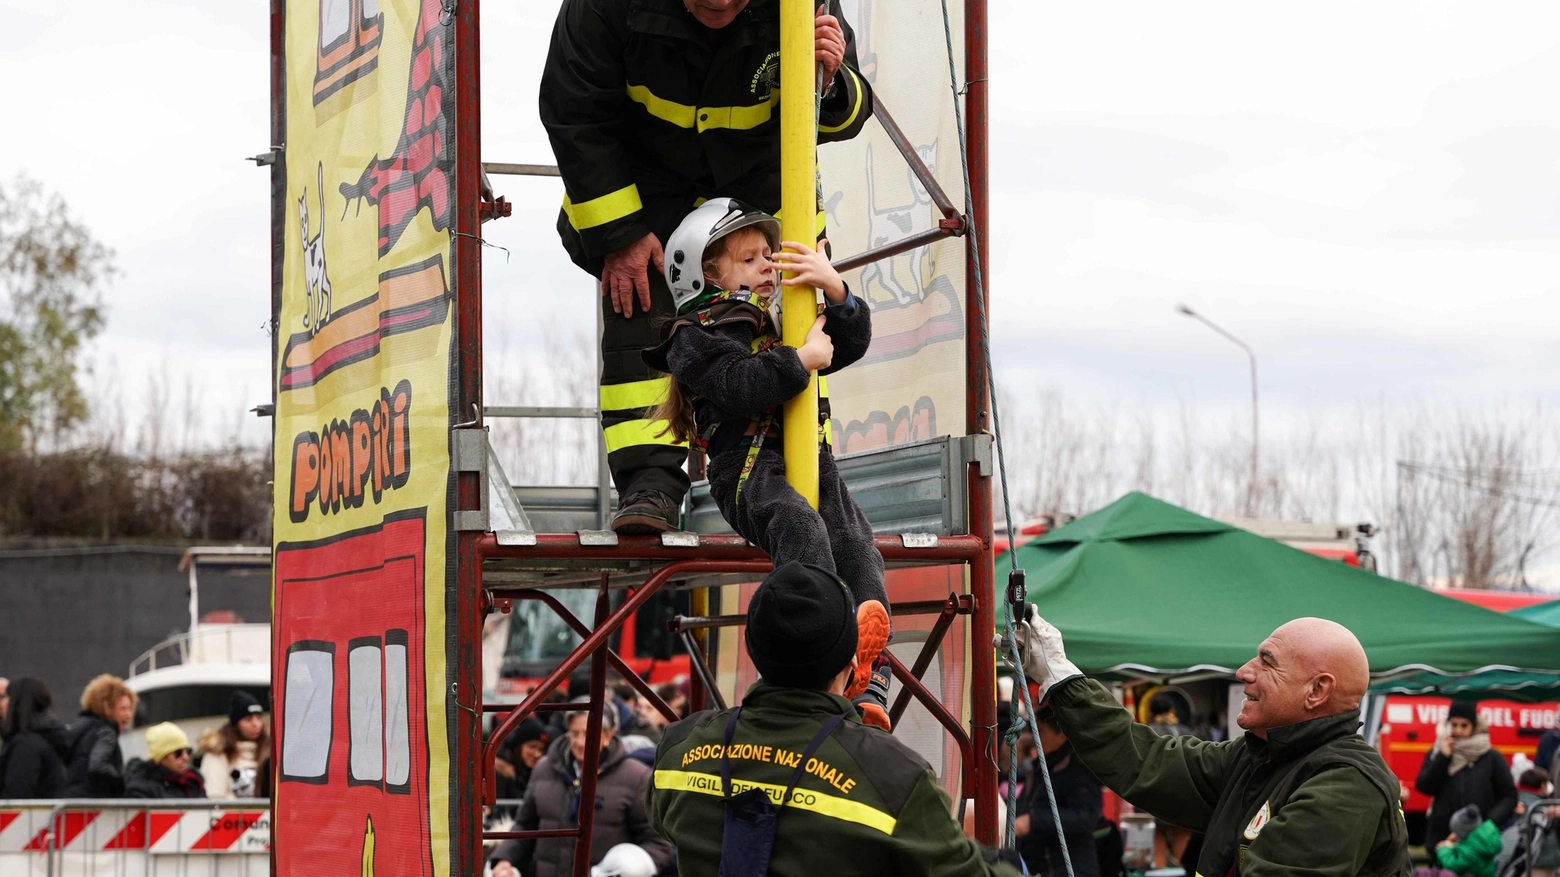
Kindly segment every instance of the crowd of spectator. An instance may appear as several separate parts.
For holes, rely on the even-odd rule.
[[[104,673],[89,681],[79,697],[80,712],[68,726],[56,715],[54,698],[43,682],[35,678],[0,679],[0,799],[231,798],[269,797],[269,742],[264,706],[246,691],[233,692],[227,724],[202,733],[199,746],[192,745],[183,727],[168,721],[145,728],[147,756],[125,759],[120,740],[134,722],[138,698],[120,677]]]
[[[669,720],[631,685],[614,678],[602,715],[592,849],[592,864],[632,854],[638,856],[651,873],[666,873],[674,860],[673,847],[650,828],[644,804],[657,744]],[[586,755],[588,711],[549,712],[550,722],[534,716],[521,722],[500,747],[497,763],[499,805],[491,812],[488,824],[522,830],[566,828],[577,824],[580,803],[579,772]],[[565,838],[534,841],[504,841],[490,852],[493,877],[540,876],[568,874],[574,841]],[[660,684],[655,694],[681,717],[687,714],[687,680]],[[557,692],[551,700],[588,703],[589,675],[581,672],[571,679],[568,693]]]
[[[125,759],[119,738],[134,722],[138,698],[119,677],[104,673],[90,681],[79,695],[79,712],[68,725],[60,719],[52,692],[37,678],[0,679],[0,799],[99,798],[269,798],[270,733],[264,705],[246,691],[232,692],[226,724],[206,729],[194,745],[182,727],[168,721],[145,728],[146,757]],[[1423,877],[1493,877],[1528,856],[1535,873],[1548,876],[1560,862],[1560,843],[1552,831],[1543,831],[1525,852],[1518,820],[1553,793],[1547,764],[1559,760],[1560,731],[1546,736],[1537,767],[1523,767],[1519,776],[1493,746],[1476,702],[1453,702],[1414,785],[1430,797]],[[1061,841],[1065,839],[1075,877],[1122,874],[1120,828],[1104,816],[1102,786],[1072,754],[1067,737],[1043,712],[1010,749],[1005,732],[1013,713],[1006,702],[999,709],[1004,794],[1009,762],[1016,760],[1018,850],[1031,874],[1062,875]],[[631,851],[651,874],[675,869],[675,850],[651,829],[644,804],[657,744],[669,720],[633,687],[615,678],[602,717],[591,860],[624,859]],[[579,702],[581,710],[551,710],[525,719],[504,739],[496,763],[499,804],[489,814],[488,826],[526,830],[565,828],[579,823],[579,773],[586,756],[588,675],[581,673],[551,700]],[[544,876],[568,872],[572,840],[506,841],[490,851],[494,877]],[[1179,705],[1157,696],[1148,709],[1150,727],[1165,736],[1201,735],[1176,712]],[[1168,832],[1155,844],[1166,863],[1192,859],[1201,838]],[[659,686],[656,693],[680,718],[687,714],[689,684],[683,679]],[[1038,773],[1040,758],[1049,769],[1058,814],[1054,817]]]

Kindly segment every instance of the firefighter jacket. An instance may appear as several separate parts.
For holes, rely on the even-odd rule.
[[[542,78],[539,107],[566,190],[557,228],[574,263],[599,277],[604,256],[653,232],[663,243],[688,212],[705,198],[732,196],[773,214],[780,210],[778,0],[753,0],[726,28],[706,29],[685,8],[682,0],[565,0],[556,22]],[[847,42],[845,59],[820,110],[818,140],[825,142],[854,138],[872,112],[872,91],[857,70],[853,31],[844,23],[839,0],[828,0],[831,13],[840,18]]]
[[[1357,710],[1268,730],[1266,741],[1250,733],[1232,741],[1210,742],[1184,736],[1160,736],[1146,725],[1136,724],[1102,684],[1078,676],[1056,686],[1048,696],[1052,711],[1076,753],[1093,774],[1128,801],[1160,818],[1207,836],[1195,871],[1205,877],[1291,875],[1410,875],[1405,822],[1398,802],[1398,783],[1376,751],[1358,735],[1359,714]]]
[[[779,811],[769,873],[773,877],[822,877],[998,875],[1016,877],[1017,872],[965,836],[951,815],[950,801],[927,763],[896,738],[861,723],[848,700],[825,692],[776,686],[761,681],[748,690],[728,757],[735,792],[759,786],[778,800],[794,770],[794,763],[829,716],[848,715],[806,763],[795,794]],[[721,757],[728,711],[703,711],[668,727],[657,750],[655,770],[648,796],[651,825],[677,847],[682,877],[715,877],[720,866],[723,820]]]

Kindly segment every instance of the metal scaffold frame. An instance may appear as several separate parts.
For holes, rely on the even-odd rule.
[[[494,760],[500,742],[530,713],[564,708],[544,700],[589,660],[590,688],[587,735],[599,735],[607,670],[610,665],[664,715],[673,717],[670,708],[608,647],[611,638],[646,600],[672,581],[697,576],[744,574],[758,578],[771,568],[767,557],[740,537],[702,535],[689,539],[642,537],[594,540],[579,534],[538,534],[526,544],[504,544],[491,532],[464,528],[451,535],[458,566],[452,618],[456,631],[452,769],[454,789],[485,790],[451,801],[455,875],[481,873],[483,840],[555,837],[590,838],[594,810],[581,807],[578,827],[543,831],[482,832],[483,803],[495,800]],[[968,593],[929,603],[894,605],[895,615],[936,614],[931,635],[912,667],[892,659],[893,671],[904,688],[891,709],[896,722],[913,696],[947,729],[961,750],[963,796],[974,800],[975,839],[991,847],[998,843],[995,631],[997,599],[994,586],[992,476],[984,461],[969,459],[966,464],[966,534],[925,538],[877,537],[877,546],[889,564],[956,564],[969,566]],[[481,162],[479,0],[447,4],[454,40],[457,90],[455,191],[459,193],[453,224],[457,386],[452,391],[457,447],[461,428],[482,428],[482,295],[480,222],[486,216],[507,216],[510,204],[480,198],[482,174],[557,175],[555,167]],[[876,116],[944,217],[934,230],[837,262],[843,271],[950,236],[966,236],[966,273],[972,279],[988,257],[987,0],[964,0],[964,105],[969,178],[968,214],[961,215],[880,103]],[[518,706],[481,703],[480,648],[483,619],[491,611],[507,611],[514,600],[540,601],[584,639]],[[483,585],[486,562],[561,561],[601,565],[593,624],[588,627],[549,594],[524,585]],[[969,729],[919,681],[958,615],[969,616]],[[966,436],[989,436],[991,408],[979,294],[989,295],[989,283],[971,285],[966,296]],[[701,631],[743,623],[739,615],[675,619],[674,630],[692,650],[691,707],[721,702],[706,662]],[[486,477],[480,467],[457,466],[454,513],[484,513]],[[614,611],[607,593],[626,562],[635,562],[637,582]],[[490,409],[489,415],[589,416],[581,409]],[[594,798],[598,754],[588,748],[582,772],[582,798]],[[573,875],[588,875],[590,843],[576,843]],[[484,746],[481,736],[484,712],[502,717]],[[597,500],[606,508],[604,485]]]

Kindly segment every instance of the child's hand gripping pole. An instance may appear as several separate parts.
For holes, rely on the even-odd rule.
[[[814,0],[780,0],[781,221],[783,241],[817,241],[815,221],[818,205],[816,185],[816,88]],[[815,373],[807,389],[784,404],[783,445],[787,482],[816,509],[819,502],[818,475],[818,415],[817,378]],[[817,317],[816,291],[808,286],[782,286],[782,342],[801,349]]]

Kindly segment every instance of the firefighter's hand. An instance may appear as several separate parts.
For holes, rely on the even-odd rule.
[[[1060,682],[1082,675],[1080,670],[1067,659],[1060,631],[1042,618],[1036,615],[1029,619],[1019,620],[1015,626],[1015,634],[1026,676],[1040,686],[1040,699],[1045,701],[1051,688]]]
[[[664,253],[660,243],[653,233],[625,247],[607,254],[601,280],[602,294],[610,296],[614,312],[626,318],[633,317],[636,292],[641,311],[648,312],[651,306],[651,298],[648,266],[653,262],[657,272],[664,270]]]
[[[844,34],[838,18],[828,13],[827,4],[822,4],[818,6],[815,18],[815,60],[823,64],[823,82],[826,89],[843,63],[846,45]]]
[[[500,860],[493,863],[491,877],[520,877],[519,871],[510,863],[506,861]]]
[[[832,363],[833,346],[831,337],[824,331],[825,317],[819,316],[809,331],[803,346],[796,351],[804,367],[811,371],[816,371],[826,368]]]

